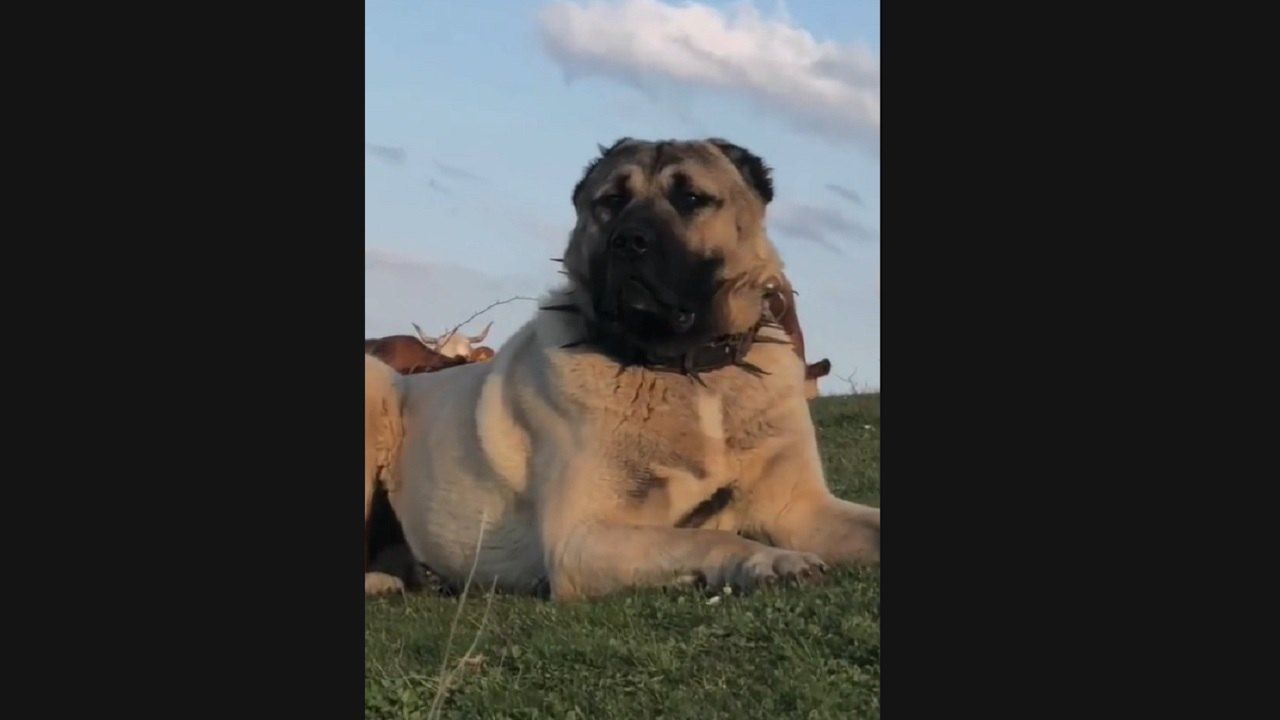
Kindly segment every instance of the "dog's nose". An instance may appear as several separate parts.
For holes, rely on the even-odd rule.
[[[611,236],[610,247],[615,252],[623,252],[635,256],[643,255],[653,244],[653,236],[652,232],[642,227],[628,227],[620,229]]]

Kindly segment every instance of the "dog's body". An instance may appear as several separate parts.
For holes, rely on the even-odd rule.
[[[879,510],[839,500],[827,491],[803,386],[805,367],[781,330],[761,324],[765,297],[776,285],[782,266],[762,230],[763,206],[773,194],[758,158],[726,143],[617,143],[589,171],[573,195],[580,216],[564,261],[571,283],[542,302],[547,308],[506,342],[491,362],[400,379],[366,363],[366,467],[366,514],[371,480],[388,470],[388,495],[414,556],[448,581],[460,585],[475,563],[475,581],[522,593],[547,588],[556,599],[596,596],[627,587],[699,581],[748,585],[825,569],[827,563],[879,562]],[[381,416],[398,410],[403,428]],[[607,195],[626,191],[626,203]]]

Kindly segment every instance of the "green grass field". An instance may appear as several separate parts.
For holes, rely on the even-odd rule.
[[[365,628],[365,705],[367,718],[806,718],[879,718],[879,570],[841,571],[817,587],[772,589],[714,598],[695,592],[646,591],[585,603],[558,605],[530,598],[495,595],[478,636],[489,598],[484,588],[473,587],[459,616],[459,599],[426,593],[367,602]],[[838,496],[879,506],[879,394],[821,398],[812,405],[828,480]],[[432,707],[442,683],[446,690],[434,712]],[[441,683],[443,663],[448,665],[449,681]],[[452,643],[447,642],[456,616],[458,620]]]

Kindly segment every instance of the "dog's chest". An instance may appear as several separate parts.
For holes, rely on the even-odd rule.
[[[713,385],[704,388],[683,377],[649,371],[636,371],[630,382],[619,383],[617,394],[627,402],[613,405],[615,412],[602,414],[599,419],[607,455],[619,481],[629,515],[633,520],[665,525],[710,526],[729,521],[725,509],[731,505],[741,474],[743,458],[751,449],[774,432],[764,407],[743,406],[742,399]]]
[[[800,392],[798,379],[788,387],[789,363],[798,363],[787,346],[772,345],[762,348],[775,353],[753,352],[752,359],[772,373],[762,379],[734,366],[701,375],[705,386],[684,375],[635,367],[620,370],[618,365],[594,353],[557,352],[552,355],[554,375],[563,400],[579,426],[590,429],[584,438],[603,467],[606,481],[613,484],[628,522],[651,522],[670,526],[688,517],[692,510],[708,500],[731,501],[740,484],[759,474],[752,471],[768,441],[779,434],[778,414],[788,390]]]

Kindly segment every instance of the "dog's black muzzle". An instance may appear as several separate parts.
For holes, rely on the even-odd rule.
[[[650,334],[660,333],[682,334],[692,329],[700,313],[705,313],[697,293],[682,293],[676,289],[689,290],[681,285],[689,274],[687,266],[697,261],[687,255],[673,238],[665,238],[652,225],[633,223],[618,228],[609,238],[609,265],[607,273],[616,304],[618,319],[629,325],[647,328]]]
[[[719,263],[693,255],[670,227],[646,218],[637,218],[619,225],[609,236],[605,265],[606,286],[602,302],[604,313],[622,323],[627,330],[649,339],[660,339],[694,333],[707,324],[715,291],[715,272]]]
[[[593,302],[601,333],[611,336],[610,349],[625,353],[642,349],[647,353],[678,354],[713,338],[712,306],[716,291],[716,275],[722,261],[705,258],[690,252],[671,224],[650,212],[625,214],[609,232],[606,248],[596,256],[592,276],[603,279],[593,290]]]

